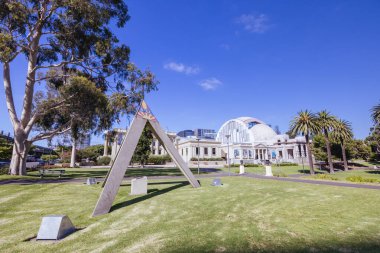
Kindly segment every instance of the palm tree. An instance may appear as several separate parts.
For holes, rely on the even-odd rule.
[[[310,144],[310,136],[315,133],[319,132],[320,128],[316,117],[313,113],[307,110],[303,111],[298,112],[297,116],[292,120],[290,127],[290,131],[291,133],[296,135],[300,134],[304,136],[305,136],[306,142],[307,151],[309,160],[310,173],[315,175],[314,169],[311,149]]]
[[[371,115],[374,122],[374,126],[372,130],[372,136],[379,136],[380,130],[380,104],[379,104],[375,106],[374,106],[371,111],[372,111],[372,115]],[[379,155],[380,153],[380,145],[379,141],[377,141],[376,150]]]
[[[372,115],[371,115],[373,120],[376,124],[380,124],[380,104],[377,105],[372,108]]]
[[[345,143],[353,138],[353,134],[351,124],[347,121],[340,119],[338,119],[334,127],[333,131],[331,135],[335,141],[339,143],[341,145],[343,162],[344,162],[344,171],[348,171],[348,167],[347,160],[346,156]]]
[[[331,115],[330,113],[325,110],[322,111],[318,113],[317,114],[317,122],[318,120],[320,126],[320,130],[324,137],[326,145],[328,161],[330,172],[330,173],[334,173],[334,171],[332,159],[331,149],[329,137],[329,132],[333,129],[336,124],[337,120],[335,116]]]

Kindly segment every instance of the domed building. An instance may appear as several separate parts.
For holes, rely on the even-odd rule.
[[[239,118],[229,120],[222,125],[217,134],[216,141],[221,142],[222,153],[221,151],[223,157],[231,159],[231,163],[238,163],[242,160],[246,163],[262,163],[269,160],[273,163],[289,162],[296,163],[300,163],[307,158],[305,137],[298,137],[294,139],[290,139],[288,135],[284,134],[278,134],[268,125],[259,119],[250,117],[241,117]]]

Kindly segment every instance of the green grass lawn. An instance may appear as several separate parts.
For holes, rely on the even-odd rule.
[[[126,176],[130,177],[153,176],[183,176],[182,172],[177,168],[155,168],[147,167],[145,168],[127,168]],[[65,170],[65,174],[60,178],[63,179],[86,178],[88,177],[104,178],[108,172],[109,168],[62,168]],[[0,175],[0,181],[5,180],[21,180],[26,179],[31,180],[40,180],[39,173],[37,170],[32,172],[28,172],[28,175],[20,177],[21,176]],[[43,179],[50,179],[59,180],[58,175],[46,175]],[[195,175],[197,172],[197,168],[190,168]],[[205,172],[201,172],[201,174],[208,174]]]
[[[92,186],[77,183],[61,184],[5,185],[0,187],[0,252],[245,252],[249,251],[276,252],[380,252],[380,203],[379,199],[380,191],[376,190],[348,188],[232,177],[222,179],[224,185],[220,187],[210,187],[211,179],[202,179],[202,188],[194,189],[182,182],[170,181],[151,181],[149,185],[149,194],[145,196],[129,196],[130,186],[126,181],[120,190],[111,213],[94,218],[90,216],[100,192],[100,185]],[[79,231],[58,242],[27,241],[37,235],[42,216],[50,214],[67,214]]]
[[[305,165],[305,166],[300,165],[298,166],[280,166],[272,165],[272,173],[275,175],[280,175],[282,176],[300,174],[310,174],[309,167]],[[248,173],[252,173],[261,175],[265,175],[265,168],[264,166],[254,167],[250,167],[246,166],[245,168],[245,172]],[[239,173],[239,167],[231,167],[231,172],[235,173]],[[321,173],[320,169],[315,168],[315,171]],[[228,171],[228,168],[225,167],[221,169],[225,170],[223,171]]]
[[[380,171],[378,170],[351,170],[346,172],[344,171],[340,171],[333,174],[329,174],[325,172],[325,174],[328,174],[327,180],[332,180],[341,181],[352,182],[347,178],[352,177],[360,177],[364,179],[373,179],[378,181],[373,183],[378,184],[380,183]],[[321,179],[320,176],[316,175],[318,176],[309,176],[305,178],[314,179]],[[354,182],[357,183],[361,183],[359,182]]]

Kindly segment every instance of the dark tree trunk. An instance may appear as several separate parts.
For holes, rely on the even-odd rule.
[[[324,136],[326,144],[327,154],[328,161],[330,173],[334,173],[333,163],[332,160],[332,156],[331,151],[330,142],[328,138],[328,133],[326,129],[324,129]]]
[[[312,154],[309,140],[309,135],[306,135],[305,138],[306,140],[306,144],[308,156],[310,170],[310,174],[314,175],[315,173],[314,169],[313,162]]]
[[[341,144],[342,154],[342,156],[344,164],[344,171],[348,171],[348,164],[347,160],[346,155],[345,145],[343,141]]]

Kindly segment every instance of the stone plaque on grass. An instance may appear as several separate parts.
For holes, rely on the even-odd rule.
[[[146,177],[136,178],[132,179],[131,182],[131,191],[130,195],[143,195],[147,194],[147,177],[145,176]]]

